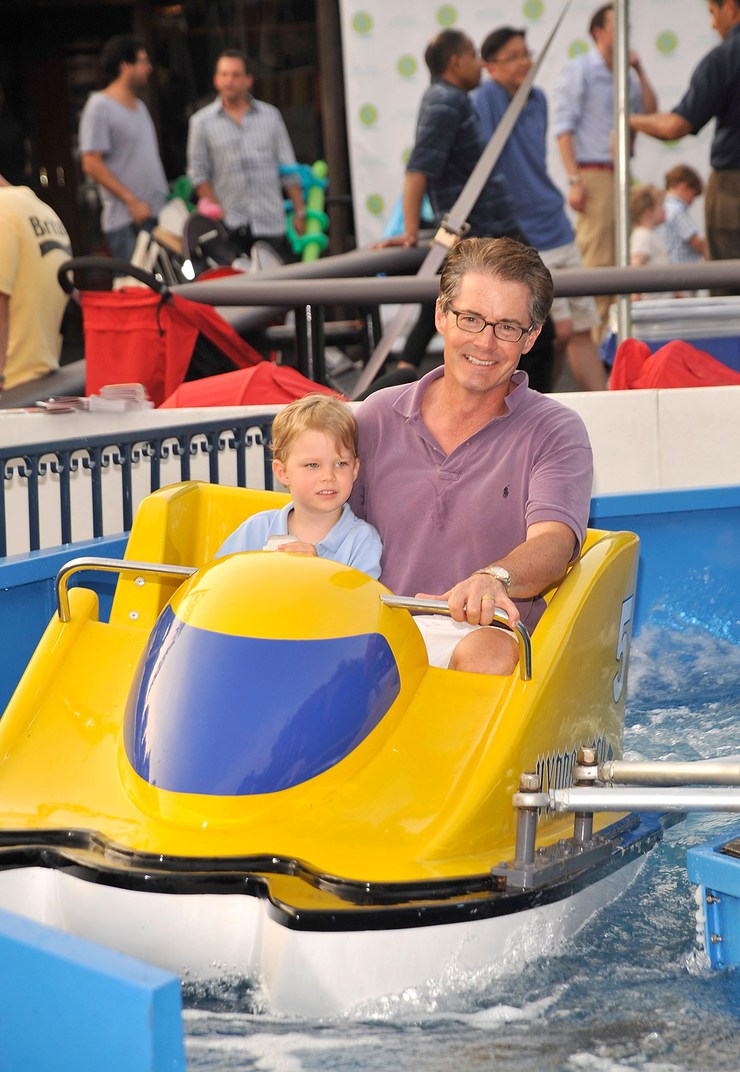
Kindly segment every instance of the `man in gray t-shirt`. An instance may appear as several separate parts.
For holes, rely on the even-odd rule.
[[[139,229],[151,230],[167,198],[168,185],[161,161],[155,128],[147,107],[136,95],[147,85],[152,67],[143,41],[131,35],[120,35],[109,40],[103,50],[101,59],[108,84],[102,92],[92,94],[86,103],[80,120],[79,145],[82,168],[98,185],[102,206],[101,226],[112,256],[131,260]]]

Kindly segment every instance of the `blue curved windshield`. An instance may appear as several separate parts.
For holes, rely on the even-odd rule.
[[[152,785],[178,792],[217,795],[245,795],[278,791],[308,780],[340,761],[365,738],[389,709],[399,692],[400,682],[396,661],[386,639],[377,633],[317,640],[270,640],[213,633],[181,622],[168,606],[160,617],[138,670],[126,710],[124,736],[127,755],[135,771]]]

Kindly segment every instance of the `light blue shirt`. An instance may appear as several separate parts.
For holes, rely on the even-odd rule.
[[[690,244],[690,239],[698,234],[698,229],[690,214],[688,205],[680,198],[670,194],[665,197],[664,205],[665,213],[664,236],[670,259],[673,263],[688,263],[702,261],[702,256]]]
[[[382,546],[379,534],[373,526],[357,517],[345,502],[340,518],[324,539],[315,545],[318,556],[351,566],[377,579],[380,575]],[[239,552],[262,550],[271,535],[288,535],[288,518],[294,504],[288,503],[285,508],[260,512],[249,518],[230,535],[216,553],[215,558]]]
[[[580,163],[612,163],[610,139],[613,123],[614,82],[612,72],[597,49],[578,56],[565,65],[557,83],[553,99],[552,131],[555,137],[568,132],[573,136],[576,160]],[[642,113],[644,109],[639,79],[631,68],[629,72],[630,108],[632,113]]]

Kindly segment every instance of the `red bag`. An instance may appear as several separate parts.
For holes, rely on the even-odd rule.
[[[674,340],[662,346],[652,354],[647,344],[635,339],[627,338],[619,346],[616,352],[609,386],[611,390],[740,385],[740,374],[710,355],[681,340]]]
[[[86,394],[96,393],[103,385],[125,382],[142,382],[155,405],[159,405],[185,380],[255,366],[264,360],[212,307],[169,294],[165,297],[142,287],[131,287],[110,291],[85,291],[80,296],[83,312],[86,366]]]
[[[286,403],[311,393],[322,393],[344,400],[344,396],[303,376],[300,372],[289,367],[277,366],[269,362],[262,362],[253,368],[240,370],[195,381],[180,384],[159,408],[216,407],[243,405],[270,405]]]

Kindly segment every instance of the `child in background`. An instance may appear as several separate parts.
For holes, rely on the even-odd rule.
[[[665,238],[670,260],[675,263],[697,262],[706,258],[706,244],[689,212],[689,208],[697,197],[703,193],[703,183],[697,172],[687,165],[677,165],[665,174],[666,195],[664,204],[665,210]]]
[[[291,493],[293,501],[283,508],[260,512],[249,518],[227,538],[216,554],[216,558],[238,552],[268,549],[323,557],[352,566],[376,578],[380,576],[381,540],[374,527],[356,517],[347,503],[359,469],[357,425],[349,405],[329,396],[312,394],[288,404],[275,417],[272,428],[273,474]]]
[[[635,266],[662,266],[670,263],[667,249],[661,236],[656,229],[665,219],[663,203],[664,195],[655,185],[646,184],[634,187],[630,193],[632,228],[630,246],[630,265]],[[657,293],[633,294],[632,300],[672,297],[674,293],[668,292]]]

